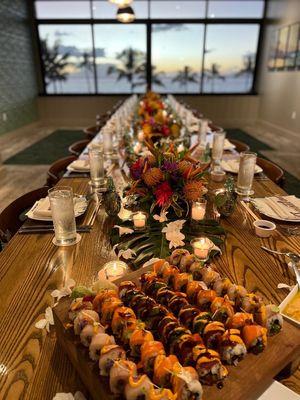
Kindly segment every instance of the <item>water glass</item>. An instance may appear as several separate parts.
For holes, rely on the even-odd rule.
[[[225,131],[221,131],[219,132],[214,132],[213,135],[212,159],[213,161],[213,170],[219,170],[221,169],[220,165],[223,154],[224,145],[226,133]]]
[[[103,186],[104,178],[104,160],[102,146],[98,145],[94,145],[89,148],[90,171],[91,180],[94,187],[101,187],[102,184]]]
[[[252,186],[255,170],[257,155],[256,153],[246,151],[241,153],[240,154],[239,172],[238,173],[236,192],[240,195],[244,196],[248,196],[253,194]]]
[[[110,129],[105,129],[103,133],[103,143],[104,155],[106,156],[110,156],[112,153],[113,155],[113,143],[112,130]]]
[[[71,187],[54,187],[48,191],[53,222],[55,234],[55,238],[54,243],[60,246],[67,246],[76,243],[77,239],[73,195],[73,191]]]
[[[204,147],[203,148],[206,146],[207,138],[208,124],[208,120],[204,119],[200,119],[199,121],[198,136],[198,140],[200,147]]]

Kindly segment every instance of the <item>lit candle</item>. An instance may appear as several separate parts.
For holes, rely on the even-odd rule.
[[[206,208],[207,201],[203,199],[203,200],[195,202],[192,203],[191,218],[194,220],[199,221],[204,219]]]
[[[194,254],[202,261],[206,261],[208,259],[209,255],[210,252],[213,247],[214,246],[212,241],[206,237],[201,237],[199,238],[193,239],[191,243],[194,250]]]
[[[138,133],[137,137],[140,142],[143,142],[144,138],[144,133],[141,129]]]
[[[135,228],[144,228],[146,225],[146,221],[147,217],[146,213],[142,212],[137,212],[133,214],[133,223]]]
[[[104,265],[104,270],[106,278],[106,279],[111,280],[115,280],[123,276],[125,273],[127,269],[127,264],[124,262],[117,260],[118,261],[113,261],[109,262]],[[101,271],[99,271],[98,275],[100,280],[101,276]]]

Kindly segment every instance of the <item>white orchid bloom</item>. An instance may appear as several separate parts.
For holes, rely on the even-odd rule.
[[[124,233],[124,235],[126,234],[130,234],[134,232],[134,230],[130,228],[123,227],[121,226],[115,225],[114,227],[118,228],[119,230],[119,234],[121,237]]]
[[[119,257],[123,256],[122,257],[127,260],[130,259],[134,258],[135,255],[136,257],[136,252],[131,249],[129,249],[125,250],[121,249],[118,254],[118,258]]]
[[[185,239],[185,235],[181,232],[183,225],[186,221],[184,220],[179,220],[168,223],[166,227],[162,229],[162,232],[166,234],[166,238],[170,243],[169,242],[169,247],[170,249],[182,246],[185,244],[183,240]]]
[[[184,151],[185,149],[184,145],[182,143],[178,146],[177,150],[179,153]]]
[[[54,325],[54,322],[52,309],[51,307],[47,307],[45,311],[45,318],[38,321],[35,325],[36,328],[39,329],[45,329],[46,327],[47,332],[50,332],[50,325]]]
[[[57,289],[53,291],[52,291],[51,295],[56,301],[55,306],[59,301],[60,299],[71,294],[72,290],[76,283],[75,282],[73,279],[69,278],[66,282],[64,287],[61,289]]]
[[[161,223],[165,222],[169,219],[167,219],[167,215],[168,211],[162,210],[160,214],[160,215],[155,214],[153,217],[153,218]]]

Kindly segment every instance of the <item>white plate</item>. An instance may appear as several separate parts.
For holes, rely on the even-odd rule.
[[[239,166],[239,160],[230,160],[230,162],[234,162],[236,164],[236,168],[231,168],[231,166],[225,161],[227,160],[222,160],[221,165],[221,166],[224,171],[236,174],[238,174]],[[255,168],[255,174],[257,174],[263,172],[263,170],[260,166],[256,165]]]
[[[50,222],[52,221],[52,217],[50,216],[36,216],[33,211],[36,207],[38,203],[37,201],[33,206],[26,214],[27,217],[33,220],[40,221],[45,221]],[[87,208],[88,204],[88,203],[84,198],[80,198],[82,205],[80,204],[80,208],[75,213],[75,218],[76,218],[84,214]]]
[[[279,306],[280,312],[285,319],[286,319],[294,325],[300,328],[300,322],[294,319],[289,316],[284,314],[284,310],[290,301],[295,297],[298,292],[298,285],[296,284],[292,290],[290,292],[285,298]]]
[[[257,400],[299,400],[300,396],[299,395],[280,383],[276,381],[273,381],[272,383],[267,389]]]
[[[83,160],[81,158],[80,160],[76,160],[72,162],[72,163],[67,166],[67,170],[73,172],[85,172],[85,173],[90,171],[90,167],[88,163],[85,167],[80,166],[81,165]],[[86,161],[85,159],[84,161]],[[78,165],[79,164],[79,167]]]
[[[268,217],[279,221],[290,222],[299,223],[300,221],[300,219],[285,219],[277,215],[272,213],[268,213],[264,211],[261,211],[259,207],[254,203],[256,202],[251,201],[251,202],[255,208],[259,213]]]

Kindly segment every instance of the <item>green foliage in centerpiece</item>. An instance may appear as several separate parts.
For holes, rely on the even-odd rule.
[[[162,223],[150,217],[148,220],[146,230],[134,230],[130,233],[120,235],[120,227],[129,229],[133,229],[133,224],[131,220],[123,221],[118,219],[110,237],[111,243],[115,248],[116,254],[121,253],[130,249],[136,254],[132,260],[126,260],[127,263],[130,263],[133,269],[138,269],[146,262],[152,258],[165,258],[172,253],[173,249],[170,249],[170,242],[166,239],[166,235],[161,230],[166,227],[169,221]],[[220,246],[223,244],[225,232],[223,228],[214,220],[204,220],[197,223],[186,221],[183,225],[181,232],[184,236],[184,247],[192,251],[190,244],[192,239],[205,234],[209,239],[213,241],[216,246]],[[214,256],[216,252],[212,251],[210,256]]]
[[[115,186],[112,178],[110,177],[108,178],[107,187],[107,191],[103,194],[104,205],[106,213],[110,216],[116,216],[120,212],[121,206],[121,200],[115,189]]]

